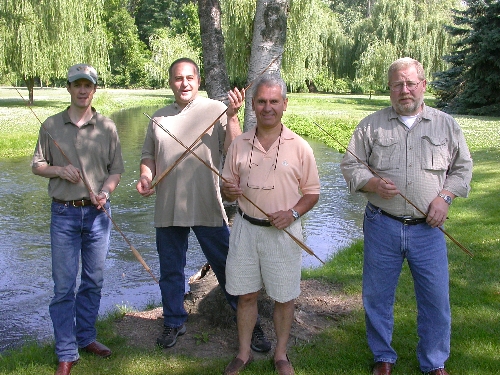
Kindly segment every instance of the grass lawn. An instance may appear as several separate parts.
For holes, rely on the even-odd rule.
[[[500,199],[499,174],[500,156],[500,118],[492,118],[456,116],[463,129],[474,159],[472,190],[469,199],[456,199],[450,209],[446,230],[475,255],[471,258],[449,241],[450,280],[452,314],[452,349],[447,368],[451,375],[496,375],[500,373]],[[112,375],[209,374],[220,374],[233,353],[228,353],[227,358],[200,359],[167,355],[162,350],[142,351],[131,347],[110,328],[109,322],[121,316],[118,311],[98,323],[99,339],[113,347],[114,355],[105,361],[85,355],[72,373],[83,375],[108,374]],[[289,352],[297,375],[369,374],[372,359],[366,343],[363,313],[361,309],[342,319],[312,342],[297,345]],[[289,106],[283,122],[301,134],[317,138],[338,149],[338,145],[322,133],[311,121],[323,126],[345,145],[358,121],[369,113],[389,105],[389,96],[374,97],[301,94],[291,94],[289,98]],[[13,89],[0,89],[0,157],[31,155],[40,125]],[[420,374],[415,352],[418,339],[416,332],[416,306],[409,269],[405,267],[398,287],[395,310],[395,328],[393,344],[400,357],[393,373],[404,375]],[[303,272],[303,276],[341,284],[344,293],[357,295],[361,293],[362,241],[342,251],[322,268]],[[32,345],[0,355],[0,374],[33,375],[53,374],[56,365],[53,344]],[[163,104],[170,91],[124,90],[98,90],[94,106],[105,115],[124,107]],[[40,89],[35,91],[35,111],[41,120],[67,106],[69,96],[64,89]],[[256,361],[243,374],[269,375],[274,373],[269,361]],[[425,102],[433,104],[430,96]]]

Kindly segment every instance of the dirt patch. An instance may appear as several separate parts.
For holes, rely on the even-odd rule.
[[[236,325],[234,321],[234,314],[228,305],[212,271],[208,271],[204,277],[191,283],[191,292],[185,296],[185,307],[189,314],[186,334],[178,338],[177,344],[173,347],[165,350],[171,354],[178,354],[189,355],[203,358],[212,357],[229,357],[235,354],[238,348]],[[325,329],[336,324],[340,319],[351,311],[360,307],[361,302],[359,297],[352,297],[341,294],[339,287],[333,284],[312,280],[302,280],[301,285],[301,295],[295,301],[295,317],[292,327],[289,346],[308,342]],[[127,313],[122,320],[115,322],[115,328],[120,335],[126,337],[130,345],[146,349],[154,349],[156,345],[156,338],[161,334],[163,325],[162,308],[157,308],[149,311]],[[273,301],[262,291],[258,303],[258,307],[262,326],[267,336],[275,347],[276,339],[272,319]],[[264,354],[254,353],[257,359],[273,355],[273,349],[268,353]]]

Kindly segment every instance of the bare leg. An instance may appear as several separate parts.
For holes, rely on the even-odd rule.
[[[292,324],[294,317],[294,300],[283,303],[275,302],[273,315],[273,319],[277,337],[277,343],[275,351],[274,358],[275,362],[281,360],[287,360],[287,345],[291,329]]]
[[[258,314],[257,301],[259,292],[238,296],[237,319],[239,350],[237,357],[246,362],[251,354],[251,342],[253,329],[256,323]]]

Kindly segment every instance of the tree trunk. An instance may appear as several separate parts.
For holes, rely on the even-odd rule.
[[[206,90],[209,97],[218,100],[226,100],[228,91],[230,87],[224,53],[224,39],[221,26],[221,10],[219,0],[198,0],[198,11],[200,23],[200,30],[202,43],[203,61]]]
[[[24,80],[29,93],[28,98],[28,103],[29,105],[33,105],[34,101],[34,87],[35,81],[34,77],[25,77]]]
[[[270,71],[279,72],[284,46],[286,40],[287,20],[289,8],[288,0],[257,0],[250,60],[247,82],[252,83],[263,70],[278,56],[280,56],[275,62],[264,74],[269,74]],[[247,131],[254,127],[256,123],[255,115],[252,109],[252,91],[251,89],[246,93],[245,106],[245,112],[244,131]]]

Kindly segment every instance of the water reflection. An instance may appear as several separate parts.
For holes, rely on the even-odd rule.
[[[17,346],[30,339],[41,341],[52,338],[52,327],[47,306],[52,296],[49,225],[50,215],[50,203],[47,193],[47,180],[33,175],[29,167],[30,157],[16,159],[0,160],[0,211],[0,321],[0,351]],[[305,242],[321,259],[326,260],[353,240],[361,236],[361,215],[364,202],[362,197],[348,195],[339,168],[340,154],[318,142],[309,139],[318,163],[321,181],[321,194],[319,204],[303,218]],[[118,188],[112,198],[114,220],[132,244],[140,253],[155,275],[159,275],[153,225],[154,198],[143,198],[135,191],[135,183],[139,173],[139,158],[148,120],[142,112],[151,113],[157,108],[140,108],[142,109],[120,111],[112,116],[117,124],[122,144],[126,171]],[[158,303],[161,297],[157,285],[134,257],[128,245],[117,231],[113,229],[110,250],[106,264],[106,271],[100,313],[104,313],[121,304],[140,310],[150,303]],[[206,261],[194,236],[190,236],[186,275],[194,274]],[[318,260],[304,252],[303,267],[315,267],[321,265]]]

